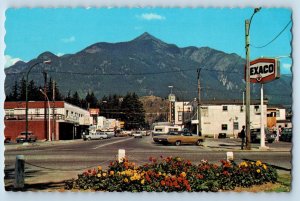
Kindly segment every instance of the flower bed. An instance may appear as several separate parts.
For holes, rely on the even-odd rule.
[[[137,166],[133,163],[126,160],[120,163],[116,161],[111,162],[107,170],[102,170],[101,165],[96,169],[86,171],[78,175],[78,179],[69,180],[65,182],[65,188],[69,190],[72,189],[77,189],[101,191],[124,191],[139,192],[143,191],[152,192],[152,191],[159,192],[166,191],[164,192],[201,191],[211,191],[216,192],[220,190],[232,190],[236,187],[249,187],[253,185],[258,185],[269,182],[276,182],[278,177],[275,169],[259,161],[253,162],[242,162],[237,165],[234,161],[230,162],[222,160],[220,165],[207,162],[203,160],[197,165],[192,164],[189,160],[183,160],[178,157],[173,158],[169,157],[165,158],[161,157],[159,161],[157,159],[150,157],[150,162],[140,166]]]

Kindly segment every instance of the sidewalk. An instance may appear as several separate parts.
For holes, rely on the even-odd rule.
[[[78,143],[82,142],[82,139],[75,139],[73,140],[68,140],[50,141],[39,141],[32,143],[28,143],[10,144],[4,144],[5,150],[14,150],[30,148],[41,147],[48,147],[57,145],[66,144],[74,143]]]
[[[209,150],[220,151],[242,151],[240,152],[247,151],[252,151],[257,152],[255,151],[280,152],[287,152],[291,151],[291,147],[272,147],[271,148],[272,144],[266,143],[266,147],[268,147],[264,149],[260,148],[260,144],[258,143],[251,143],[251,150],[241,150],[241,140],[239,139],[222,139],[206,138],[203,144],[204,148]]]

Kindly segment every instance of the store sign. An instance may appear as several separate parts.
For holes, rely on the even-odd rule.
[[[176,98],[174,94],[169,94],[169,97],[168,98],[170,102],[175,102],[176,100]]]
[[[99,109],[94,108],[90,108],[89,111],[90,115],[97,115],[98,117],[99,111],[100,113]]]
[[[277,59],[269,58],[260,58],[250,62],[250,82],[253,83],[265,83],[270,82],[276,79],[280,78],[280,64],[278,60]]]

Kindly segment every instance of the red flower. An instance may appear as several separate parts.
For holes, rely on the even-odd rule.
[[[187,185],[186,188],[187,191],[191,191],[191,186],[189,185]]]
[[[91,170],[89,168],[88,173],[91,173]]]
[[[228,176],[229,176],[229,172],[227,171],[223,171],[223,175]]]
[[[201,174],[198,174],[197,177],[199,179],[203,179],[205,177]]]
[[[165,184],[167,183],[163,180],[159,183],[163,186],[167,185]]]

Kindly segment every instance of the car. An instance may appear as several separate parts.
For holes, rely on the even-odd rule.
[[[173,132],[169,132],[169,134],[165,135],[155,136],[153,137],[153,141],[157,143],[166,144],[174,144],[174,145],[178,146],[182,144],[196,144],[194,145],[200,146],[204,141],[204,137],[194,135],[190,132],[185,132],[171,131]]]
[[[12,137],[8,136],[6,137],[5,138],[4,143],[10,143],[11,142],[11,138]]]
[[[254,143],[259,143],[261,138],[261,130],[260,128],[256,128],[254,129],[250,129],[251,138],[251,142]],[[276,138],[276,134],[272,133],[269,129],[265,128],[265,141],[269,142],[267,143],[272,143],[274,142]]]
[[[141,131],[137,131],[135,132],[131,135],[135,138],[142,138],[143,135]]]
[[[37,136],[33,134],[33,132],[32,131],[28,131],[27,134],[27,142],[36,142],[37,138]],[[24,131],[20,133],[21,134],[16,137],[16,142],[18,143],[25,142],[26,140],[26,131]]]
[[[103,132],[97,132],[93,133],[95,132],[91,132],[87,134],[82,136],[84,141],[89,140],[98,140],[107,139],[109,138],[108,135]]]
[[[292,128],[284,128],[282,132],[280,137],[279,138],[280,141],[289,142],[293,141],[292,140]]]

